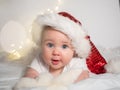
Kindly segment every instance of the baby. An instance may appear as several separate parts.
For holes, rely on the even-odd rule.
[[[16,86],[17,87],[28,87],[45,86],[49,86],[54,85],[52,86],[57,86],[62,84],[67,85],[72,83],[76,83],[80,81],[88,78],[91,73],[97,73],[95,74],[105,73],[106,71],[104,67],[106,63],[105,59],[101,56],[99,52],[92,42],[90,40],[87,34],[82,28],[82,26],[80,22],[71,15],[68,13],[64,12],[60,12],[58,13],[49,13],[41,15],[38,16],[35,20],[33,24],[32,32],[33,40],[35,43],[37,48],[36,49],[38,53],[37,53],[36,57],[28,68],[24,76]]]
[[[81,72],[74,82],[77,82],[81,80],[85,79],[89,77],[89,72],[86,65],[86,61],[85,59],[88,55],[90,51],[90,45],[89,41],[86,37],[87,35],[85,31],[83,31],[81,27],[79,22],[76,22],[76,23],[69,19],[69,18],[61,16],[60,14],[50,13],[52,14],[47,14],[39,16],[38,17],[35,22],[34,26],[35,26],[34,30],[37,28],[35,32],[33,36],[36,43],[38,47],[41,47],[37,50],[39,50],[39,55],[38,53],[37,57],[32,63],[28,69],[25,75],[25,77],[35,78],[39,76],[42,73],[48,72],[52,74],[54,77],[58,76],[62,73],[73,69],[77,69],[81,70]],[[35,34],[37,33],[38,35]]]

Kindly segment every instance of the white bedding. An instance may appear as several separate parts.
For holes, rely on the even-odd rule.
[[[115,74],[105,73],[107,74],[95,75],[93,76],[88,79],[82,81],[76,84],[72,84],[64,87],[68,87],[64,89],[66,89],[71,90],[120,90],[120,74]],[[17,63],[15,62],[10,62],[6,61],[3,54],[1,54],[0,59],[0,90],[12,90],[12,88],[18,80],[19,80],[23,73],[25,69],[26,65],[24,65],[20,62],[22,61],[17,61]],[[118,47],[119,48],[110,49],[106,49],[99,47],[99,49],[103,56],[108,60],[113,59],[111,60],[116,59],[120,59],[120,48]],[[29,88],[24,88],[18,90],[48,90],[51,88],[42,86],[41,87]],[[62,87],[61,86],[54,90],[62,90],[64,90],[60,88]]]

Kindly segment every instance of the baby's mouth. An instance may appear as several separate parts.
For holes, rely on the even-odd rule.
[[[52,64],[54,65],[58,65],[60,60],[52,59]]]

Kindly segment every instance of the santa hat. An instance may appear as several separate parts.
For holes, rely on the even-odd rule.
[[[75,51],[78,56],[78,57],[85,58],[89,55],[91,49],[91,45],[90,44],[89,39],[86,38],[87,34],[82,28],[81,23],[79,21],[69,14],[65,12],[61,12],[59,13],[46,13],[42,15],[39,15],[36,19],[33,26],[34,31],[33,32],[33,40],[37,43],[35,44],[41,45],[39,44],[40,42],[40,34],[42,31],[44,26],[50,26],[59,31],[65,34],[72,40],[72,44],[75,49]]]
[[[50,26],[59,31],[67,35],[72,41],[72,45],[74,46],[76,53],[78,56],[78,57],[82,58],[86,58],[86,63],[88,67],[89,70],[94,73],[99,74],[107,72],[110,72],[107,70],[111,70],[112,65],[111,63],[108,67],[107,64],[107,63],[103,56],[100,54],[98,50],[90,39],[90,38],[87,34],[83,29],[81,23],[81,22],[71,15],[69,13],[65,12],[60,12],[58,13],[49,13],[41,15],[38,16],[35,21],[33,27],[33,40],[35,41],[36,45],[39,44],[40,46],[40,35],[42,31],[44,26]],[[114,69],[113,73],[115,71]]]

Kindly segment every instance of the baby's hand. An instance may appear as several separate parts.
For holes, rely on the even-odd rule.
[[[77,79],[76,79],[74,83],[76,83],[82,80],[89,78],[89,71],[85,70],[84,71],[83,70]]]
[[[24,76],[25,77],[31,78],[35,78],[39,76],[39,73],[35,70],[31,68],[28,68]]]

